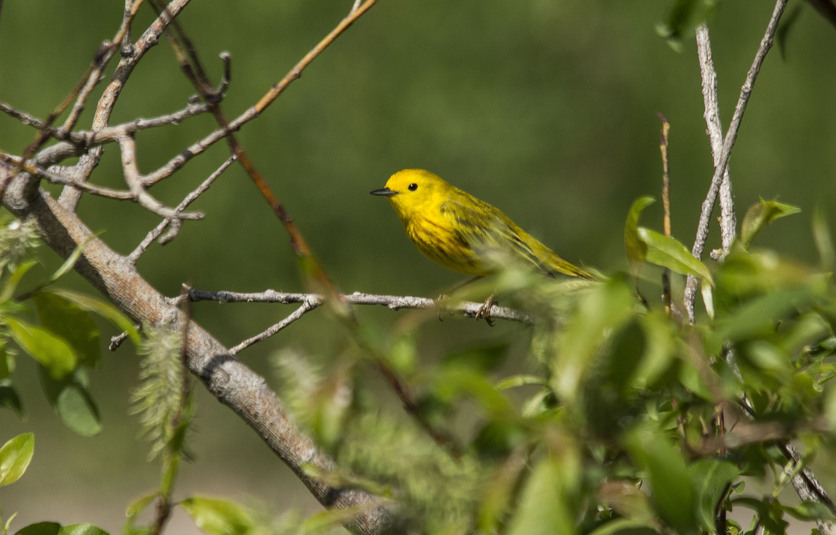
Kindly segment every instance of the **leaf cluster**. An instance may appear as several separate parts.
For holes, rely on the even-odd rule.
[[[101,359],[101,334],[94,316],[105,319],[126,332],[136,343],[138,335],[130,322],[111,305],[95,298],[69,290],[53,288],[53,284],[70,269],[82,253],[83,248],[79,248],[53,273],[44,280],[30,283],[30,289],[23,292],[20,288],[25,278],[38,263],[32,255],[39,242],[32,224],[5,217],[5,225],[0,228],[0,406],[10,409],[22,417],[24,413],[23,403],[14,385],[13,376],[18,355],[22,354],[32,358],[37,364],[45,396],[63,423],[74,432],[84,436],[91,436],[100,432],[101,426],[97,406],[88,390],[87,370],[97,368]]]
[[[345,472],[342,480],[398,502],[396,533],[749,533],[762,529],[781,534],[790,517],[829,522],[835,515],[827,501],[803,502],[786,498],[793,476],[819,458],[831,459],[836,440],[836,391],[833,387],[836,314],[836,291],[827,273],[770,251],[751,249],[755,235],[778,215],[792,213],[793,208],[765,201],[754,208],[744,223],[747,241],[738,243],[724,263],[710,266],[695,259],[679,241],[638,226],[640,210],[649,203],[642,199],[628,217],[625,236],[634,276],[619,273],[602,282],[580,285],[518,273],[504,273],[494,279],[499,293],[535,318],[525,335],[529,339],[527,364],[534,372],[508,374],[509,342],[455,352],[434,365],[425,364],[419,348],[421,320],[402,322],[410,327],[368,336],[391,369],[395,368],[419,399],[419,412],[407,422],[394,417],[368,385],[371,362],[355,356],[342,360],[338,370],[314,369],[305,358],[284,356],[279,370],[302,423],[336,456]],[[648,263],[671,271],[675,276],[696,275],[708,286],[709,311],[694,324],[683,323],[672,310],[648,304],[634,284]],[[740,526],[727,515],[734,509],[751,510],[751,526]],[[787,453],[790,441],[804,445],[799,459]],[[437,437],[452,436],[453,446]]]

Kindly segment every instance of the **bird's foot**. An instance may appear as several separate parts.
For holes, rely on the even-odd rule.
[[[480,307],[476,314],[475,319],[484,319],[489,326],[494,326],[494,320],[491,318],[490,311],[493,305],[495,304],[494,295],[490,295]]]

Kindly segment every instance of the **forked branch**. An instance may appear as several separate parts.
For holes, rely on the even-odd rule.
[[[772,46],[774,37],[788,0],[777,0],[770,19],[740,91],[739,97],[730,124],[723,141],[719,156],[715,155],[715,169],[708,192],[702,206],[695,241],[692,248],[692,253],[698,260],[702,257],[707,240],[711,215],[723,181],[744,113],[748,104],[754,85],[766,56]],[[709,132],[719,127],[719,119],[713,119],[719,109],[716,94],[716,76],[711,58],[707,32],[698,32],[699,39],[703,40],[704,44],[699,46],[704,98],[708,106],[706,110]],[[684,295],[684,304],[691,322],[695,321],[695,309],[698,281],[695,277],[688,277]],[[725,226],[730,225],[728,220]]]

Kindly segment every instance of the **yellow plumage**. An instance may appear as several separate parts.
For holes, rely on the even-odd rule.
[[[531,268],[551,275],[557,273],[588,279],[596,278],[590,273],[566,261],[523,230],[498,209],[451,185],[433,173],[418,169],[406,169],[393,174],[382,189],[374,190],[371,194],[387,197],[398,215],[409,238],[423,254],[432,260],[454,271],[475,276],[485,276],[495,271],[498,260],[510,258]]]

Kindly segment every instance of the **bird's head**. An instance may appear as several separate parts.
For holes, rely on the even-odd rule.
[[[417,213],[437,207],[447,199],[449,192],[454,188],[450,184],[431,172],[419,169],[406,169],[393,174],[386,183],[384,188],[372,191],[371,194],[388,197],[394,208],[402,218]]]

